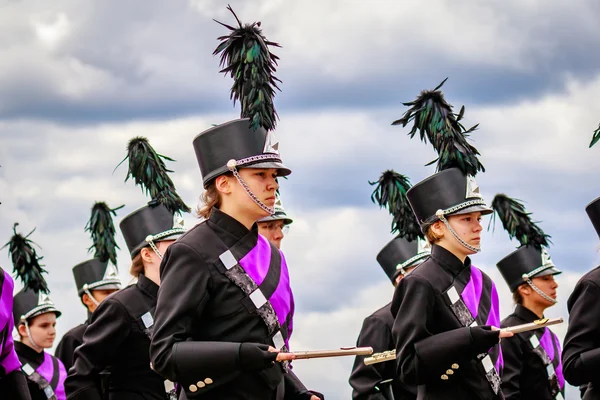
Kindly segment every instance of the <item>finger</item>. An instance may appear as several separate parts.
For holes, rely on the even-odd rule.
[[[280,350],[273,348],[275,347],[269,346],[268,349],[269,352],[274,352],[279,353],[280,351]]]
[[[500,329],[494,326],[491,326],[491,330],[493,331],[497,331],[500,330]]]
[[[291,353],[279,353],[277,356],[276,361],[284,361],[293,360],[296,358],[295,354]]]

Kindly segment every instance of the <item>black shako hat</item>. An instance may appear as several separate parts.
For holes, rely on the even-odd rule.
[[[25,288],[20,291],[14,296],[13,305],[13,309],[14,325],[16,326],[29,320],[32,318],[45,313],[54,312],[58,318],[62,314],[55,306],[48,294],[41,291],[37,292],[33,290]]]
[[[407,191],[407,198],[416,217],[423,230],[440,218],[438,214],[441,210],[442,216],[465,214],[478,211],[485,215],[494,212],[485,203],[474,177],[464,174],[459,168],[450,168],[437,173],[414,185]]]
[[[150,242],[157,242],[167,240],[175,240],[186,232],[183,226],[183,219],[177,216],[163,205],[155,202],[150,202],[149,204],[129,214],[120,222],[119,226],[131,255],[133,259],[142,248],[150,245]]]
[[[599,197],[587,205],[585,209],[597,233],[600,238],[600,197]]]
[[[431,249],[429,244],[426,240],[419,238],[417,240],[409,241],[406,238],[396,237],[383,247],[381,251],[377,254],[376,259],[393,284],[399,274],[406,274],[406,268],[419,264],[431,255]]]
[[[83,262],[75,266],[72,270],[79,297],[84,294],[86,289],[91,290],[100,290],[121,289],[121,283],[118,276],[118,272],[114,265],[108,263],[108,261],[104,262],[99,259],[95,258]]]
[[[228,172],[236,167],[241,168],[275,168],[279,170],[278,176],[288,176],[292,171],[283,165],[278,149],[278,144],[272,131],[267,131],[259,126],[255,131],[250,125],[250,120],[246,118],[230,121],[211,128],[197,135],[193,141],[193,145],[203,178],[204,188],[213,179]]]
[[[534,246],[522,246],[498,262],[497,267],[512,292],[513,292],[522,284],[535,277],[560,274],[563,271],[558,270],[553,263],[549,254],[545,248],[537,248]]]

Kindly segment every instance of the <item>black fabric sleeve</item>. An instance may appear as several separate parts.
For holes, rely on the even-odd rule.
[[[353,389],[352,395],[352,399],[357,400],[364,400],[369,399],[371,395],[375,395],[380,392],[374,388],[384,379],[385,362],[371,365],[364,365],[364,356],[357,356],[355,359],[353,369],[349,379],[349,382]],[[386,325],[384,321],[374,316],[369,316],[364,320],[362,328],[357,341],[357,347],[369,346],[373,348],[374,353],[379,353],[391,349],[387,348],[392,341],[390,327]]]
[[[516,400],[521,399],[520,378],[522,373],[524,356],[523,346],[526,345],[519,336],[516,335],[510,338],[504,338],[501,343],[502,352],[504,363],[502,374],[502,391],[506,400]]]
[[[2,396],[2,398],[18,400],[31,400],[30,391],[29,391],[27,379],[20,369],[17,369],[8,374],[0,379],[0,393]]]
[[[436,292],[428,281],[418,276],[409,275],[402,280],[395,290],[392,306],[392,312],[395,317],[392,331],[396,342],[397,362],[397,371],[401,381],[408,385],[420,385],[433,381],[437,381],[451,363],[471,360],[478,354],[486,351],[498,343],[499,331],[493,331],[488,327],[465,327],[447,331],[435,335],[428,329],[430,317],[433,313],[436,300]]]
[[[585,279],[578,283],[568,301],[569,315],[569,322],[563,353],[563,370],[565,379],[572,385],[577,386],[587,383],[597,378],[600,367],[600,348],[597,343],[600,336],[600,320],[597,316],[597,303],[600,298],[600,287],[590,280]]]
[[[176,242],[168,248],[161,264],[161,282],[155,315],[155,321],[150,349],[150,355],[154,370],[158,373],[172,381],[181,383],[185,389],[201,377],[210,376],[214,383],[214,388],[242,371],[266,369],[272,365],[277,353],[269,353],[265,345],[253,343],[191,341],[191,327],[193,318],[198,322],[209,300],[212,283],[211,271],[202,256],[186,243]]]
[[[55,356],[62,361],[67,371],[68,372],[73,365],[74,359],[74,352],[77,347],[82,344],[80,341],[68,332],[68,333],[63,336],[57,347],[55,351]]]
[[[65,388],[69,400],[101,400],[101,394],[99,386],[99,373],[109,365],[113,359],[119,346],[130,334],[131,321],[128,313],[121,303],[111,298],[106,298],[98,307],[93,314],[91,322],[84,334],[83,344],[75,351],[73,367],[70,371],[65,383]]]

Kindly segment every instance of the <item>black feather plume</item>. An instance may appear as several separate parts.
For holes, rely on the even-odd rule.
[[[434,160],[427,165],[437,162],[437,171],[456,167],[462,170],[465,174],[474,176],[480,171],[484,172],[486,170],[477,157],[481,153],[467,141],[468,134],[477,129],[478,124],[467,130],[460,122],[464,115],[464,105],[457,115],[452,111],[453,106],[446,101],[440,89],[448,78],[447,78],[434,89],[422,91],[414,101],[402,104],[410,107],[403,115],[401,119],[394,121],[391,125],[401,125],[405,128],[412,120],[413,124],[409,134],[412,139],[419,130],[420,139],[425,142],[429,141],[438,154],[438,159]]]
[[[23,236],[15,231],[19,223],[15,223],[13,227],[14,234],[11,238],[9,242],[5,244],[2,248],[8,247],[11,260],[14,268],[13,271],[23,283],[25,289],[33,290],[37,293],[42,292],[48,294],[49,290],[42,273],[48,273],[42,267],[40,261],[43,257],[38,256],[33,246],[35,243],[30,240],[29,236],[35,231],[35,227],[27,236]]]
[[[410,241],[416,240],[418,237],[423,238],[422,232],[406,196],[406,192],[410,189],[411,185],[408,177],[402,175],[392,170],[384,171],[378,181],[372,182],[368,181],[370,185],[377,185],[371,196],[372,201],[382,207],[386,207],[393,218],[391,232]]]
[[[93,243],[87,251],[94,251],[94,257],[99,259],[103,262],[110,261],[113,265],[117,266],[117,255],[116,251],[119,247],[116,242],[115,238],[116,232],[112,217],[116,215],[116,211],[125,206],[123,205],[113,209],[109,208],[105,202],[96,202],[92,208],[90,218],[84,229],[90,233]]]
[[[213,55],[221,54],[220,66],[224,67],[220,72],[231,76],[234,80],[230,95],[234,102],[241,101],[241,117],[250,119],[251,125],[255,131],[260,126],[267,130],[275,129],[277,116],[273,101],[275,94],[275,89],[280,90],[277,84],[280,80],[274,76],[276,68],[278,57],[269,51],[269,46],[282,47],[278,44],[270,41],[263,35],[260,22],[243,25],[229,4],[227,8],[234,16],[239,26],[235,27],[216,21],[231,31],[228,36],[222,36],[218,38],[221,42],[214,51]]]
[[[128,154],[122,162],[128,160],[129,168],[125,182],[131,177],[138,186],[139,184],[146,193],[152,200],[162,204],[173,213],[190,212],[191,210],[178,195],[174,185],[168,173],[173,171],[167,169],[164,160],[175,161],[167,156],[159,154],[154,150],[145,137],[136,137],[131,139],[128,145]]]
[[[599,140],[600,142],[600,124],[597,129],[594,131],[592,140],[589,146],[589,148],[590,148],[595,145]]]
[[[549,242],[550,236],[545,234],[542,229],[533,222],[530,217],[531,213],[526,212],[524,205],[519,200],[513,199],[503,194],[497,194],[492,202],[492,207],[495,212],[493,219],[489,221],[491,225],[494,221],[497,214],[504,228],[509,234],[510,239],[515,238],[519,241],[521,245],[528,245],[533,246],[539,249],[543,246],[549,246]]]

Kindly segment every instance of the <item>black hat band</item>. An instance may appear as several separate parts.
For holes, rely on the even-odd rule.
[[[83,285],[82,289],[84,290],[88,289],[89,290],[93,290],[96,288],[107,285],[121,285],[121,281],[120,280],[115,278],[116,279],[105,279],[95,282],[88,284],[87,283]]]

